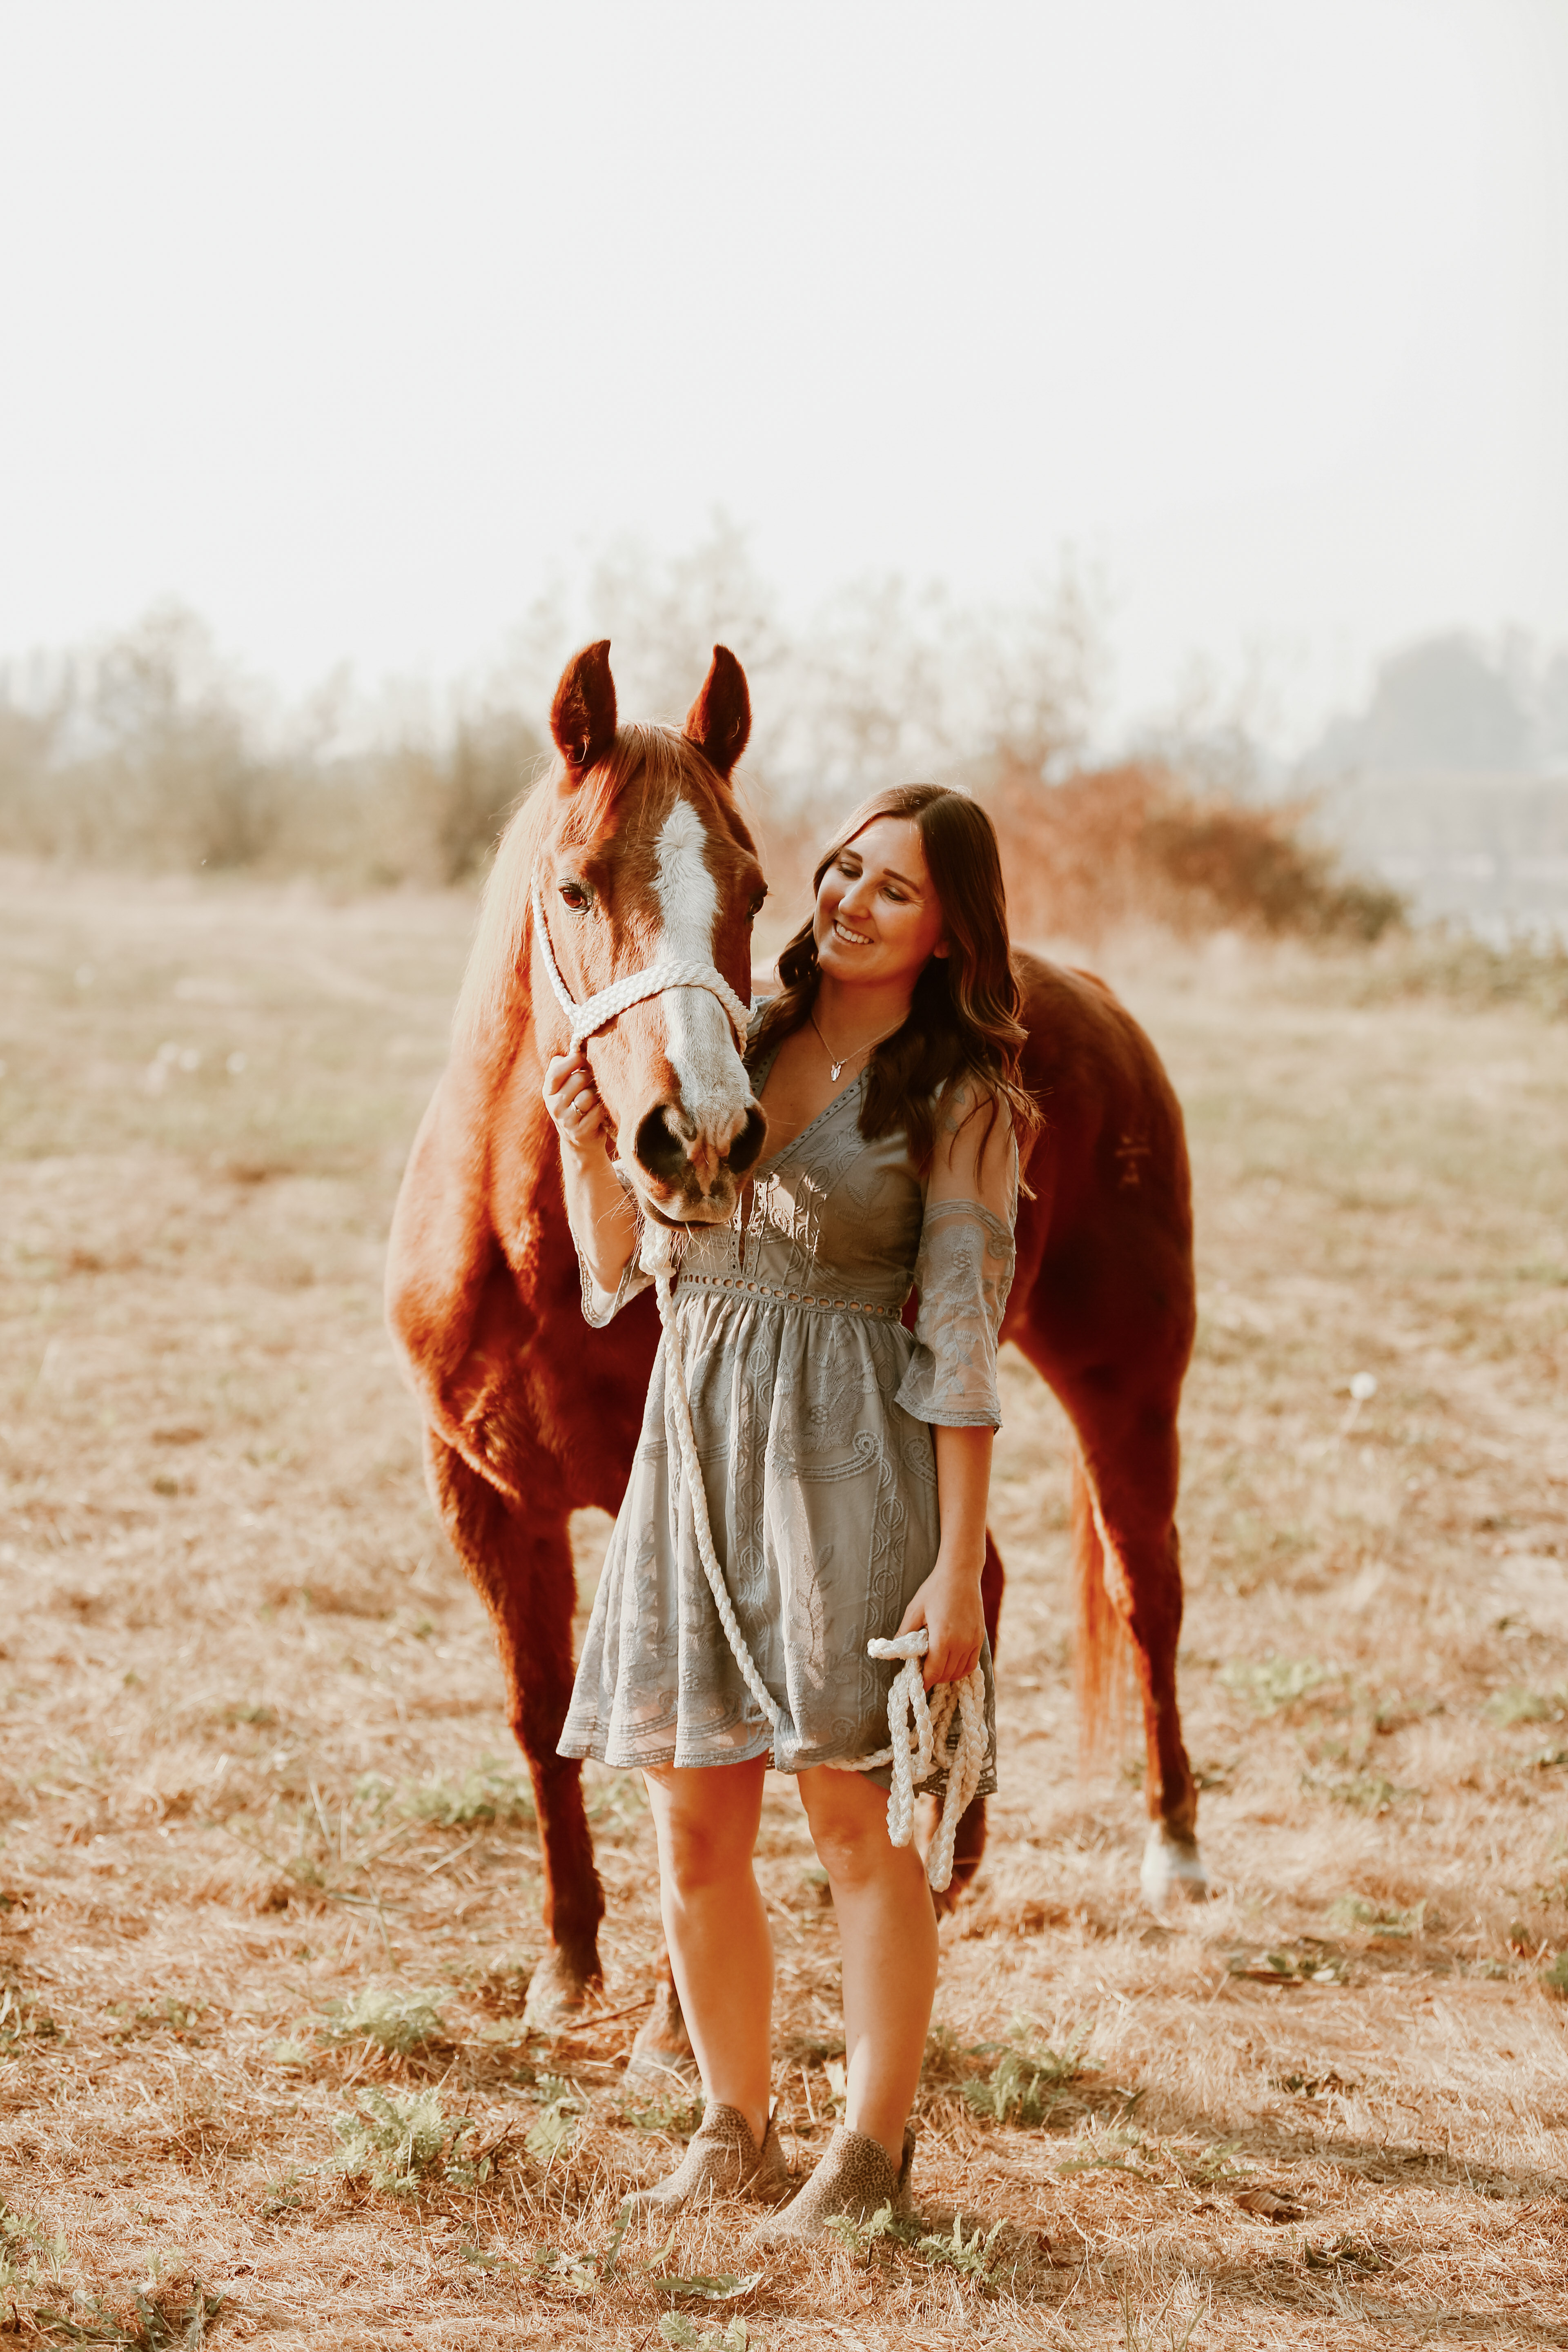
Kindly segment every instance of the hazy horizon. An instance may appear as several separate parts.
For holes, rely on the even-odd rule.
[[[0,57],[16,100],[0,174],[6,362],[0,453],[0,655],[81,642],[177,596],[236,656],[295,697],[346,660],[364,677],[450,678],[492,663],[539,598],[624,534],[666,561],[728,511],[797,623],[842,583],[884,572],[945,583],[961,602],[1014,604],[1070,561],[1100,596],[1112,665],[1107,709],[1122,730],[1208,689],[1216,709],[1249,696],[1259,730],[1289,753],[1364,700],[1379,657],[1445,630],[1568,642],[1568,11],[1532,0],[1363,0],[1363,5],[1110,5],[739,12],[695,0],[674,18],[599,0],[569,11],[279,6],[255,19],[155,0],[133,13],[69,3],[0,15]]]

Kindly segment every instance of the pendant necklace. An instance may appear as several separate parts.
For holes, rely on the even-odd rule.
[[[836,1085],[849,1062],[863,1054],[868,1054],[903,1026],[908,1017],[907,1013],[886,1031],[862,1046],[850,1049],[844,1056],[836,1059],[821,1030],[813,1009],[808,1017],[829,1062],[831,1079]]]

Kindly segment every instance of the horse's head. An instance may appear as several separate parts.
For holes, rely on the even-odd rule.
[[[727,649],[716,646],[708,677],[680,730],[660,726],[618,727],[606,640],[580,652],[563,673],[552,709],[552,730],[563,766],[545,785],[530,886],[535,903],[532,997],[542,1040],[554,1051],[571,1016],[553,1000],[556,978],[577,1008],[619,983],[664,980],[660,967],[716,971],[743,1008],[750,1001],[752,924],[767,891],[752,838],[734,804],[730,779],[751,730],[749,695],[742,668]],[[616,1162],[646,1209],[674,1223],[724,1222],[733,1211],[739,1181],[759,1156],[766,1124],[741,1056],[732,1012],[710,987],[670,982],[596,1023],[586,1045],[599,1091],[615,1126]]]

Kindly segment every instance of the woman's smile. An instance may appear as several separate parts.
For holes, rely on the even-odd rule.
[[[823,978],[830,984],[847,981],[910,990],[931,955],[946,953],[941,902],[929,871],[918,827],[913,822],[884,815],[870,822],[842,848],[820,878],[814,927]]]

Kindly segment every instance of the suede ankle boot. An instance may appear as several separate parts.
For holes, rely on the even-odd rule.
[[[679,2166],[664,2180],[623,2200],[623,2210],[632,2215],[668,2213],[695,2201],[710,2202],[746,2196],[773,2205],[789,2196],[792,2185],[774,2124],[771,2116],[760,2149],[744,2116],[735,2108],[710,2100]]]
[[[913,2210],[909,2187],[916,2134],[905,2129],[901,2164],[896,2172],[880,2143],[841,2125],[805,2185],[783,2210],[749,2231],[746,2244],[760,2251],[828,2235],[828,2220],[843,2216],[858,2222],[868,2220],[884,2205],[890,2205],[897,2219]]]

